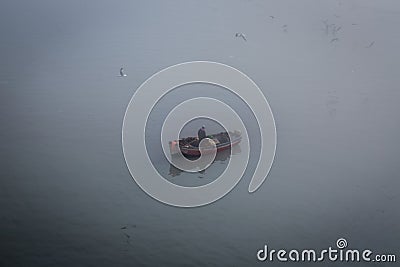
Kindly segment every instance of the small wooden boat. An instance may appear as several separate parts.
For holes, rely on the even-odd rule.
[[[170,150],[171,155],[177,154],[180,150],[183,155],[190,157],[197,157],[201,155],[199,148],[199,141],[198,137],[189,137],[176,140],[169,142]],[[225,150],[240,143],[242,136],[240,131],[235,131],[233,132],[221,132],[217,134],[206,136],[210,139],[216,144],[217,152]],[[211,153],[212,149],[208,150],[204,148],[203,153]],[[229,133],[233,139],[230,141]]]

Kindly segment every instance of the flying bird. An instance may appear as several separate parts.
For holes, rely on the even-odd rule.
[[[124,234],[126,237],[126,243],[129,245],[131,245],[130,240],[130,235],[129,235],[125,233]]]
[[[334,23],[330,24],[329,24],[328,20],[323,20],[322,22],[324,23],[325,27],[325,32],[327,35],[331,34],[335,35],[337,31],[338,31],[342,28],[339,26],[338,28]]]
[[[337,27],[335,26],[333,30],[333,34],[335,34],[339,31],[340,31],[342,27],[341,26]]]
[[[334,38],[329,42],[332,43],[339,40],[339,38]]]
[[[246,36],[242,33],[237,33],[236,32],[235,37],[240,37],[245,41],[247,41]]]
[[[121,66],[120,71],[120,77],[126,77],[127,76],[124,72],[124,70]]]
[[[369,48],[373,46],[375,42],[374,40],[373,42],[372,42],[367,46],[365,47],[368,48]]]
[[[273,19],[276,18],[274,16],[270,15],[269,17]]]

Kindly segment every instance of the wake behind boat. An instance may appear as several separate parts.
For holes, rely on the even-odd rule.
[[[171,155],[177,154],[180,150],[183,155],[190,157],[197,157],[201,155],[199,147],[200,142],[198,137],[188,137],[177,140],[171,141],[169,142],[170,150]],[[221,132],[217,134],[207,136],[209,142],[214,142],[217,148],[217,152],[225,150],[230,148],[235,145],[239,144],[242,138],[242,135],[240,131],[235,131],[233,132]],[[202,152],[207,154],[207,149]],[[230,134],[232,138],[232,141],[229,136]]]

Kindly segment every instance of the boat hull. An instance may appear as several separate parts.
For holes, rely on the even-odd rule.
[[[181,145],[184,141],[188,139],[192,140],[192,142],[198,142],[198,139],[194,137],[191,137],[187,138],[178,140],[170,141],[170,151],[172,155],[179,153],[179,149],[183,155],[190,157],[199,157],[201,154],[199,148],[191,145]],[[228,140],[228,142],[224,142],[216,144],[217,152],[217,153],[221,151],[227,150],[233,146],[238,145],[241,141],[242,137],[240,133],[233,133],[235,134],[231,134],[232,138],[232,140]],[[213,149],[205,149],[201,152],[205,154],[211,153],[215,150]],[[218,137],[224,135],[228,136],[227,135],[226,133],[222,133],[215,135],[216,137],[213,139],[218,142]]]

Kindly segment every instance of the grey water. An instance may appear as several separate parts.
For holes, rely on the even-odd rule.
[[[0,3],[0,266],[247,266],[272,264],[257,262],[256,253],[266,244],[272,249],[325,249],[334,245],[338,238],[346,238],[351,248],[370,249],[376,253],[398,253],[400,237],[399,187],[400,85],[400,31],[400,4],[396,1],[353,0],[349,1],[244,1],[11,1],[5,0]],[[259,131],[250,110],[237,98],[220,88],[204,85],[189,85],[175,90],[156,106],[147,125],[146,138],[153,164],[171,182],[192,186],[212,181],[226,166],[230,155],[222,154],[209,169],[197,174],[177,173],[167,162],[159,147],[159,130],[168,111],[181,101],[194,96],[212,96],[231,104],[245,121],[251,142],[251,160],[243,178],[233,190],[219,201],[203,207],[188,209],[167,206],[148,196],[133,180],[126,166],[122,152],[121,131],[125,110],[134,92],[150,76],[168,66],[194,60],[208,60],[227,64],[247,74],[261,89],[268,100],[275,117],[278,139],[275,161],[265,182],[255,193],[249,194],[247,189],[259,155]],[[329,266],[364,266],[364,263],[324,262]],[[184,129],[184,135],[194,135],[202,121]],[[234,37],[237,32],[245,33],[247,41]],[[128,76],[124,78],[117,77],[122,66]],[[296,265],[292,263],[273,262],[274,266]],[[209,121],[209,132],[219,129]]]

